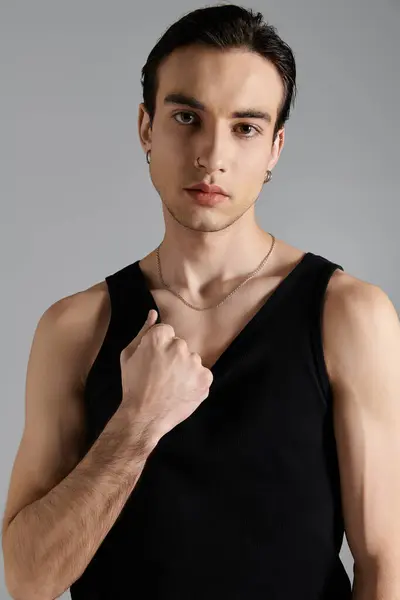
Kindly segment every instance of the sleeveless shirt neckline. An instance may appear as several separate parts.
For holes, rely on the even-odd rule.
[[[210,370],[214,375],[214,372],[227,355],[246,334],[249,330],[257,324],[259,319],[267,312],[278,298],[294,275],[298,273],[312,253],[309,251],[304,253],[303,257],[299,260],[295,266],[273,291],[266,300],[240,331],[236,335],[211,367]],[[157,323],[160,323],[160,311],[155,299],[148,286],[144,273],[141,268],[138,259],[131,265],[139,275],[143,290],[148,298],[150,306],[157,311],[158,315]]]

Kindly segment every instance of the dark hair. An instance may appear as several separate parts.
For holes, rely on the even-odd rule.
[[[215,47],[222,50],[242,47],[258,54],[272,62],[280,74],[284,87],[284,97],[278,112],[273,138],[288,119],[291,107],[294,102],[297,91],[296,84],[296,66],[293,53],[289,46],[279,37],[276,28],[264,22],[262,14],[233,4],[226,4],[198,9],[186,14],[168,28],[151,51],[146,63],[142,69],[143,102],[152,124],[155,113],[156,96],[158,87],[157,70],[162,61],[177,48],[197,44]]]

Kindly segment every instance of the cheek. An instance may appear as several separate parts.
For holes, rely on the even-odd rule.
[[[185,180],[188,176],[190,177],[194,175],[190,171],[190,166],[188,163],[188,159],[183,152],[169,150],[161,153],[160,153],[158,162],[154,164],[154,170],[157,176],[164,178],[165,181],[174,182],[172,181],[182,179]]]
[[[185,168],[182,162],[183,160],[180,153],[173,152],[168,148],[163,148],[159,144],[157,154],[153,161],[151,171],[151,177],[153,184],[158,191],[167,197],[172,192],[176,190],[183,181],[187,182],[188,178],[185,179]],[[186,173],[188,170],[186,167]]]
[[[154,142],[154,144],[157,148],[157,165],[163,165],[165,171],[169,166],[175,169],[184,162],[185,156],[187,156],[187,150],[188,144],[184,142],[183,137],[172,133],[165,132],[165,135],[160,135]]]
[[[241,175],[242,179],[246,180],[250,186],[257,186],[259,179],[265,177],[267,161],[267,157],[265,157],[265,152],[261,148],[260,151],[254,151],[251,149],[241,152],[237,162],[238,171]]]
[[[249,153],[252,158],[248,159],[248,156],[243,156],[241,164],[237,166],[237,170],[234,176],[235,183],[240,191],[240,196],[249,201],[253,201],[259,194],[263,187],[263,181],[266,175],[265,159],[262,163],[259,158]]]

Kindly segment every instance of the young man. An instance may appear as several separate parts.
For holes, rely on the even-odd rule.
[[[174,24],[154,47],[143,70],[144,102],[139,109],[139,133],[153,183],[161,197],[166,231],[159,248],[84,291],[58,301],[43,314],[35,333],[27,373],[25,429],[12,474],[3,530],[6,581],[13,598],[48,600],[70,588],[73,600],[137,598],[171,599],[390,600],[400,597],[400,481],[398,463],[400,444],[400,326],[394,307],[382,289],[346,274],[341,266],[321,256],[295,248],[258,227],[253,206],[279,158],[284,144],[284,128],[295,93],[296,71],[292,51],[259,15],[230,4],[195,11]],[[345,529],[355,561],[354,594],[339,555]]]

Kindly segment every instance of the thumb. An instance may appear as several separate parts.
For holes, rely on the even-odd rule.
[[[134,340],[136,340],[138,345],[145,334],[155,323],[157,319],[158,315],[157,311],[153,309],[151,309],[148,314],[146,320],[136,336],[135,336]]]
[[[154,325],[158,317],[158,313],[155,309],[151,309],[148,314],[145,322],[143,327],[146,327],[146,330]]]

